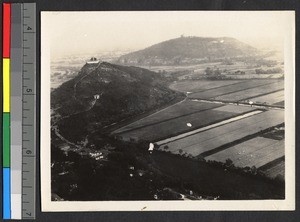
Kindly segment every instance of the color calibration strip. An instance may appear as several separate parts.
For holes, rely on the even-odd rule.
[[[11,87],[11,96],[10,100],[11,102],[10,106],[11,122],[10,126],[11,128],[11,144],[10,151],[11,155],[10,159],[11,167],[11,219],[21,219],[22,213],[21,207],[22,199],[22,131],[22,69],[23,53],[22,44],[23,26],[21,20],[23,13],[23,4],[11,4],[11,49],[10,53],[11,65],[10,72],[11,70],[11,77],[10,81]]]
[[[36,158],[35,154],[36,150],[36,133],[35,118],[36,98],[35,94],[36,68],[36,56],[35,52],[36,46],[35,25],[36,27],[35,14],[35,3],[3,3],[3,116],[2,124],[3,130],[3,200],[2,204],[3,210],[3,219],[35,219],[35,186]]]
[[[11,35],[11,4],[5,2],[3,5],[3,206],[3,219],[11,219],[11,197],[10,195],[11,183],[10,179],[11,175],[10,160],[10,74],[10,43],[11,39],[10,33]]]

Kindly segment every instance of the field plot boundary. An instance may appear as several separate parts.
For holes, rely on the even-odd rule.
[[[155,142],[155,144],[159,145],[160,146],[165,144],[171,142],[182,139],[183,138],[196,134],[200,132],[206,131],[226,124],[229,123],[237,121],[241,119],[244,119],[252,116],[264,112],[261,110],[254,110],[230,118],[225,120],[219,121],[215,123],[210,124],[210,125],[199,128],[185,133],[180,134],[176,136],[170,137],[166,139]],[[241,118],[238,118],[239,117]]]
[[[125,127],[131,124],[129,124],[113,131],[112,134],[120,134],[132,131],[146,127],[159,124],[161,123],[168,122],[168,121],[184,117],[198,113],[204,112],[205,111],[212,110],[219,107],[225,106],[225,104],[221,104],[218,106],[209,108],[198,111],[193,112],[186,114],[181,115],[176,117],[174,117],[167,119],[159,121],[154,122],[149,124],[147,124],[134,128],[133,128],[118,132],[114,132],[119,130]],[[143,118],[133,122],[134,123],[143,119],[151,116],[157,114],[157,113],[162,111],[168,108],[170,107],[168,107],[162,110],[152,114]]]

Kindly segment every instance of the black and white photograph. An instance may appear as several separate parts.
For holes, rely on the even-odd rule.
[[[294,77],[295,45],[294,11],[131,11],[57,12],[41,12],[41,145],[41,169],[42,209],[46,211],[112,211],[225,210],[291,210],[295,208],[295,148]]]

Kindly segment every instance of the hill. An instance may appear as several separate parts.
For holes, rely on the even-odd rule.
[[[213,61],[217,59],[248,56],[257,54],[258,50],[249,45],[241,42],[233,38],[226,37],[220,38],[187,37],[181,37],[179,38],[173,39],[159,43],[144,49],[121,56],[118,60],[118,63],[123,64],[146,65],[169,65],[192,64],[208,61]]]
[[[52,124],[56,124],[54,120],[59,120],[60,129],[65,135],[69,134],[69,139],[78,139],[90,132],[108,125],[137,115],[159,107],[168,103],[176,98],[181,94],[170,89],[164,85],[165,80],[162,76],[149,70],[135,67],[127,67],[104,62],[93,64],[85,64],[76,77],[64,83],[51,93]]]

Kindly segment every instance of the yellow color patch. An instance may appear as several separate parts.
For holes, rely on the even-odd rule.
[[[10,59],[6,58],[3,58],[3,112],[10,112]]]

